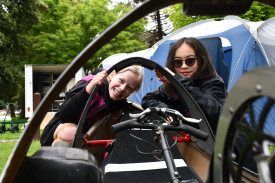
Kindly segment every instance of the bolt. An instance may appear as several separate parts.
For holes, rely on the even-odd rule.
[[[256,86],[256,90],[257,92],[261,92],[262,90],[262,85],[258,84]]]
[[[218,155],[218,159],[221,160],[222,160],[222,154],[220,152]]]
[[[234,112],[234,110],[231,106],[229,109],[230,114],[233,114]]]
[[[235,161],[237,157],[238,156],[234,153],[232,153],[231,156],[232,160],[234,160]]]

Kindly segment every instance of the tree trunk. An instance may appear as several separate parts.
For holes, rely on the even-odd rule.
[[[15,117],[15,108],[13,103],[10,103],[9,106],[11,116],[12,117],[10,118]]]

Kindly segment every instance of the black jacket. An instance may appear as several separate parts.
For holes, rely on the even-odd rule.
[[[42,146],[50,146],[53,141],[53,135],[58,125],[62,123],[73,123],[78,124],[80,117],[90,95],[86,91],[86,87],[89,83],[91,79],[91,76],[87,76],[81,80],[71,89],[66,98],[64,102],[55,115],[51,120],[46,126],[41,136],[40,141]],[[110,98],[108,90],[108,86],[109,86],[107,81],[99,86],[98,91],[95,95],[90,105],[85,123],[83,129],[85,134],[91,126],[97,120],[113,112],[123,108],[128,105],[126,99],[122,100],[114,101]],[[97,100],[94,99],[97,98]]]
[[[190,94],[192,96],[204,113],[214,133],[216,132],[217,124],[222,108],[224,102],[226,98],[227,92],[223,80],[218,76],[208,79],[200,79],[193,82],[188,78],[184,78],[176,73],[175,77]],[[145,109],[149,107],[160,107],[171,108],[177,110],[183,114],[183,115],[188,116],[189,112],[185,102],[180,99],[175,99],[165,91],[164,85],[161,85],[156,91],[147,93],[143,98],[141,103],[143,108]]]

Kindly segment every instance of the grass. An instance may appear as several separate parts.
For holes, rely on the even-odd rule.
[[[19,133],[11,133],[10,131],[6,131],[5,133],[0,134],[0,140],[10,140],[19,139],[20,136],[23,130],[21,129],[23,125],[24,124],[19,124]],[[6,129],[10,128],[9,125],[6,125]]]
[[[13,149],[17,142],[3,142],[5,143],[0,143],[0,175],[1,173],[2,172],[9,157],[12,152]],[[30,156],[36,152],[41,146],[39,141],[33,141],[28,151],[27,156]]]
[[[9,157],[11,154],[17,142],[16,139],[17,141],[20,137],[23,131],[21,128],[23,127],[23,124],[19,124],[19,133],[11,133],[10,131],[6,131],[5,133],[0,134],[0,140],[12,140],[9,142],[0,142],[0,174],[1,174]],[[36,152],[41,146],[39,141],[33,141],[28,151],[27,156],[30,156]],[[12,122],[13,121],[27,121],[27,119],[13,118]],[[7,124],[6,127],[6,129],[10,128],[11,126]],[[42,130],[41,129],[40,134],[42,134]],[[12,141],[13,140],[15,141]]]

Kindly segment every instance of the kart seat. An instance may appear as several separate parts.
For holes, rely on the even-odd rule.
[[[47,183],[51,182],[52,183],[56,182],[61,183],[72,183],[79,182],[84,183],[88,182],[101,183],[102,181],[102,171],[98,168],[97,163],[93,155],[86,150],[69,147],[42,147],[33,155],[29,157],[25,157],[21,166],[18,174],[15,179],[15,183],[26,183],[24,182],[33,183]]]

